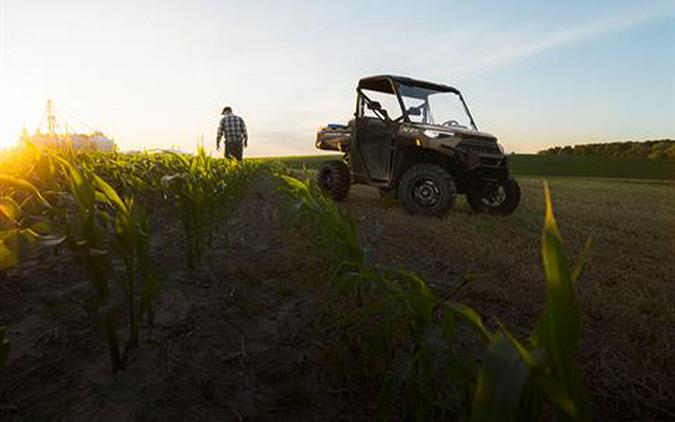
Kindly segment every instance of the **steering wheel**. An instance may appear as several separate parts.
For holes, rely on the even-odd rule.
[[[459,122],[451,119],[451,120],[446,121],[441,124],[444,126],[460,126]]]

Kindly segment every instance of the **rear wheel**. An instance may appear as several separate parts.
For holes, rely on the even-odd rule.
[[[334,200],[342,200],[347,196],[351,183],[351,178],[349,169],[345,163],[341,161],[329,161],[324,163],[317,175],[317,182],[320,189]]]
[[[406,171],[399,183],[398,194],[399,199],[405,210],[411,214],[420,214],[430,216],[444,216],[454,204],[457,193],[454,181],[451,175],[444,169],[436,164],[422,163],[413,166]]]
[[[467,201],[474,212],[482,213],[486,212],[491,214],[508,215],[512,214],[519,205],[521,194],[519,185],[515,179],[510,178],[502,183],[494,185],[489,185],[479,190],[467,193]]]

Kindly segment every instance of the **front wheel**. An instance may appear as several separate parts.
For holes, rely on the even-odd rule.
[[[457,193],[453,177],[444,169],[436,164],[422,163],[413,166],[405,172],[399,183],[398,192],[399,201],[408,213],[440,217],[446,214],[454,204]]]
[[[488,213],[502,215],[509,215],[513,213],[519,204],[521,196],[521,191],[519,185],[515,179],[511,178],[502,183],[494,185],[488,185],[481,189],[467,193],[467,201],[474,212],[481,213],[487,212]]]

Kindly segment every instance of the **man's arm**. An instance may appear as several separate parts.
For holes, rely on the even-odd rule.
[[[248,139],[247,129],[244,120],[241,118],[240,117],[242,135],[243,145],[245,147],[247,147],[247,143]]]
[[[221,119],[221,120],[218,127],[216,145],[218,150],[220,147],[220,141],[223,136],[224,130],[224,119]]]

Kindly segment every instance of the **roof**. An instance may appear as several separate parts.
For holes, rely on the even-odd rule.
[[[358,88],[367,89],[389,93],[393,93],[390,82],[418,87],[441,92],[451,92],[459,95],[459,92],[456,88],[449,86],[426,81],[418,80],[407,77],[391,75],[379,75],[363,78],[359,81]]]

